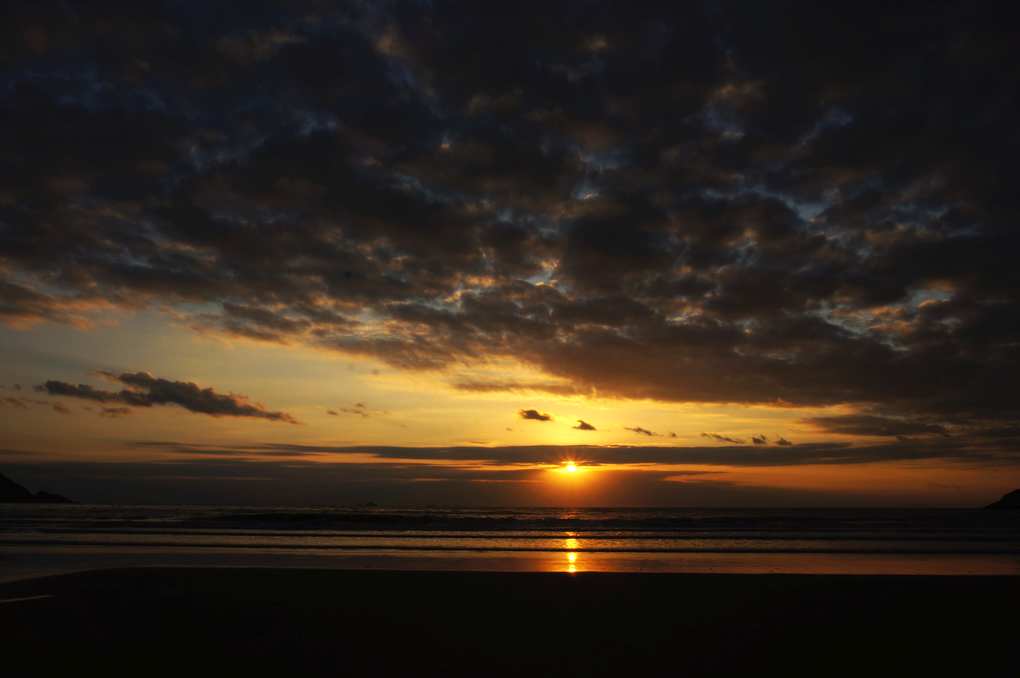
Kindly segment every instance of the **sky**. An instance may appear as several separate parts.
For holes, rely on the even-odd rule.
[[[6,4],[0,37],[0,470],[23,484],[93,502],[612,506],[976,506],[1020,485],[1020,301],[1015,54],[1008,22],[987,6],[957,2],[690,2],[671,7],[581,0],[558,3],[354,2],[34,2]]]

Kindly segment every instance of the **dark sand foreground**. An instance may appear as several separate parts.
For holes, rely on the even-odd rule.
[[[531,677],[561,675],[855,675],[1020,675],[1020,577],[883,577],[756,575],[525,574],[243,569],[165,569],[99,571],[10,583],[0,586],[0,599],[52,596],[0,604],[3,675],[235,675],[274,673],[281,675],[514,675]]]

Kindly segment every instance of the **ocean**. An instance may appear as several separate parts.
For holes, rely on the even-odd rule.
[[[882,574],[1020,574],[1020,512],[949,509],[645,509],[289,507],[41,505],[0,505],[0,580],[97,568],[151,566],[316,567],[320,568],[588,572],[660,572]]]

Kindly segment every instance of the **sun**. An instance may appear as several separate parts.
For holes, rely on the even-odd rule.
[[[581,479],[585,474],[587,470],[584,462],[571,459],[565,459],[560,461],[557,467],[550,470],[561,476],[564,480],[568,480],[572,483]]]

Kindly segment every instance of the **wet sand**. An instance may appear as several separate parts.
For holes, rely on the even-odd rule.
[[[21,671],[10,675],[65,675],[69,672],[102,675],[240,675],[270,671],[288,675],[719,675],[746,672],[794,675],[916,675],[935,670],[963,675],[1017,675],[1020,663],[1016,640],[1020,577],[941,577],[663,574],[423,572],[165,568],[98,571],[0,584],[1,600],[24,599],[0,604],[0,635],[4,640],[4,665]]]

